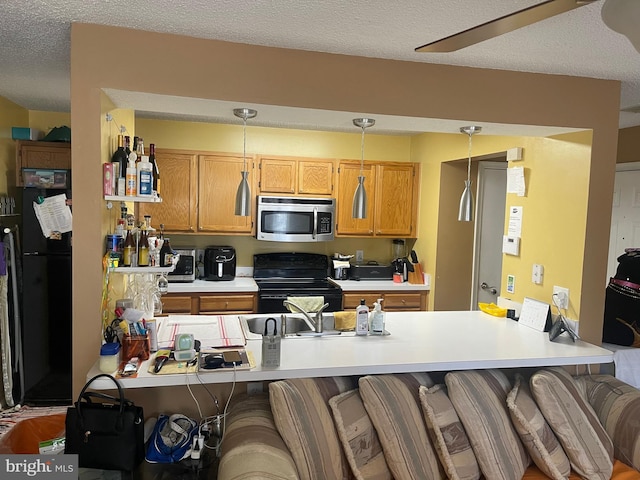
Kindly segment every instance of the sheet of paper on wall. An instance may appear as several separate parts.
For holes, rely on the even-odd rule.
[[[507,169],[507,193],[514,193],[520,196],[525,196],[526,193],[526,189],[524,173],[524,167],[519,166],[517,167],[512,167]]]
[[[521,237],[523,210],[523,206],[511,206],[509,208],[508,231],[507,235],[511,237]]]
[[[70,232],[72,229],[72,216],[70,207],[67,204],[67,198],[65,193],[44,198],[42,203],[33,202],[33,208],[40,225],[43,235],[47,238],[51,238],[56,236],[56,234]]]

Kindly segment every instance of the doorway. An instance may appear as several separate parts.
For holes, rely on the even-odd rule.
[[[607,276],[605,280],[605,287],[608,283],[610,278],[615,275],[618,265],[617,258],[624,253],[625,248],[640,248],[640,161],[631,163],[617,164],[616,169],[611,225],[607,272]]]
[[[478,169],[478,179],[476,213],[476,220],[474,236],[474,260],[470,310],[478,310],[478,302],[487,303],[497,303],[497,298],[501,291],[502,271],[502,243],[504,230],[507,184],[507,161],[480,161]]]

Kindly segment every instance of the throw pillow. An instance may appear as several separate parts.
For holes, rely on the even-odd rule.
[[[553,432],[531,396],[527,383],[521,375],[517,375],[515,385],[507,397],[507,404],[514,426],[535,464],[549,477],[555,480],[563,480],[569,476],[571,468],[569,460]]]
[[[494,480],[520,480],[529,464],[530,459],[512,424],[506,405],[506,397],[511,388],[510,383],[504,373],[498,370],[472,370],[470,371],[450,372],[445,377],[445,381],[451,401],[467,433],[481,470],[485,477]]]
[[[360,394],[368,414],[377,432],[389,468],[395,480],[414,479],[444,479],[445,475],[428,436],[420,407],[419,396],[419,386],[433,386],[431,378],[425,373],[404,374],[368,376],[359,379]]]
[[[385,460],[380,442],[362,401],[358,389],[354,389],[329,399],[329,404],[332,410],[339,438],[351,469],[356,479],[361,480],[367,479],[392,480],[391,474]]]
[[[614,457],[618,459],[640,471],[640,391],[610,375],[590,375],[581,377],[586,381],[588,399],[599,419],[612,440],[614,445]]]
[[[530,379],[531,392],[538,406],[560,442],[571,463],[573,469],[582,477],[589,480],[596,479],[610,479],[613,466],[613,446],[610,438],[587,400],[581,393],[570,374],[562,368],[554,367],[540,370],[534,373]]]
[[[480,478],[480,470],[469,440],[462,424],[447,394],[445,385],[440,384],[430,388],[421,385],[419,392],[420,399],[427,426],[427,430],[442,464],[449,479],[454,480],[476,480]]]
[[[270,401],[275,423],[279,432],[292,455],[301,479],[350,478],[350,471],[340,444],[328,404],[329,399],[345,391],[355,388],[355,381],[350,377],[292,379],[273,382],[269,385]]]

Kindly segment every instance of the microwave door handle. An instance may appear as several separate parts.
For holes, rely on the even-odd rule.
[[[312,238],[316,240],[317,234],[318,215],[318,211],[317,207],[314,207],[313,210],[313,216],[314,214],[313,223],[313,227]]]

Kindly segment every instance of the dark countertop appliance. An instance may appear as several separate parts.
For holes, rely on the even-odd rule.
[[[236,270],[236,256],[235,249],[230,246],[210,246],[205,249],[204,264],[204,279],[211,281],[230,281],[235,278]]]
[[[181,248],[173,250],[180,255],[179,259],[173,271],[167,274],[167,278],[169,282],[193,282],[196,278],[196,267],[195,263],[196,251],[194,248]]]
[[[331,267],[329,256],[310,253],[270,253],[254,255],[254,279],[259,288],[258,295],[258,313],[280,313],[289,312],[283,303],[288,297],[317,296],[323,296],[325,303],[330,303],[325,312],[342,311],[342,289],[328,280]]]
[[[349,279],[358,280],[392,280],[394,269],[392,265],[380,264],[376,261],[367,261],[369,262],[357,263],[352,263],[348,271]]]

